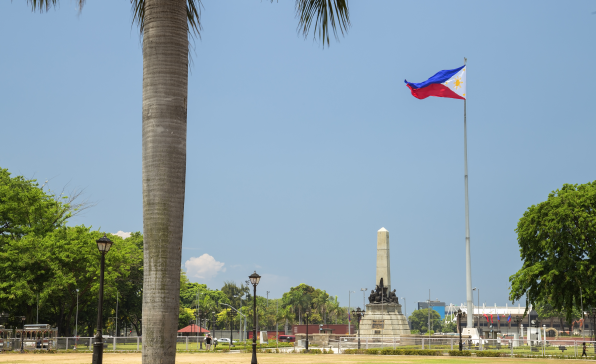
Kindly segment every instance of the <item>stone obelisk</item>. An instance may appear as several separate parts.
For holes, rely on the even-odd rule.
[[[383,226],[377,233],[377,251],[376,274],[376,285],[379,285],[382,277],[384,286],[388,288],[387,291],[391,291],[390,264],[390,256],[389,233]]]
[[[376,274],[376,280],[374,289],[370,289],[369,304],[366,304],[366,312],[360,323],[360,336],[371,337],[375,340],[381,340],[382,338],[393,337],[410,334],[410,331],[406,317],[403,315],[396,292],[391,291],[390,255],[389,233],[384,227],[377,231],[377,251]]]

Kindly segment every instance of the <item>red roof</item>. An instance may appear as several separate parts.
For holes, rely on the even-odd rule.
[[[210,331],[195,324],[192,324],[190,325],[179,330],[178,329],[178,333],[198,333],[196,332],[203,333],[209,333]]]

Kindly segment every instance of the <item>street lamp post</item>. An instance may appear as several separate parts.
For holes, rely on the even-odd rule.
[[[252,355],[251,364],[258,364],[257,360],[256,351],[256,312],[257,308],[256,301],[256,288],[260,280],[261,276],[256,273],[256,271],[248,277],[254,288],[253,301],[253,334]]]
[[[230,309],[227,314],[229,318],[230,324],[230,347],[234,346],[233,343],[233,320],[236,315],[236,313],[231,309]]]
[[[357,307],[356,311],[352,310],[352,315],[355,315],[357,318],[359,323],[361,318],[364,316],[365,312],[365,310],[361,310],[360,307]],[[360,349],[360,334],[361,330],[359,326],[358,333],[358,349]]]
[[[103,349],[102,326],[103,290],[105,263],[105,257],[113,243],[104,233],[104,236],[96,241],[101,256],[100,267],[99,292],[98,305],[97,328],[97,333],[94,339],[93,348],[92,364],[103,364]]]
[[[304,316],[306,320],[306,339],[305,348],[305,352],[308,352],[309,339],[308,338],[308,325],[309,327],[308,321],[310,314],[310,309],[307,308],[306,312],[305,310],[305,316]]]
[[[464,318],[465,314],[460,310],[462,309],[458,309],[457,313],[456,311],[457,323],[457,328],[459,335],[459,351],[462,351],[463,349],[461,323],[462,318]]]
[[[21,336],[21,353],[25,352],[24,351],[24,344],[25,326],[26,316],[21,316],[22,321],[23,325],[23,330]]]

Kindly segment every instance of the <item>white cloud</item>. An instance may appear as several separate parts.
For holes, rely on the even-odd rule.
[[[131,232],[127,232],[119,231],[118,232],[113,234],[114,235],[119,236],[124,239],[125,239],[131,236]]]
[[[227,270],[224,266],[225,263],[216,261],[214,257],[209,255],[205,253],[199,257],[192,257],[185,262],[185,266],[188,276],[203,279],[210,279],[216,276],[220,272],[224,272]]]

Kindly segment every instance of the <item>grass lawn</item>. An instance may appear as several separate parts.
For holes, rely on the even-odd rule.
[[[284,363],[308,364],[323,363],[346,363],[365,364],[388,363],[410,363],[421,364],[425,363],[450,364],[481,364],[488,363],[493,364],[497,363],[510,364],[522,363],[527,364],[556,364],[569,363],[569,360],[545,359],[490,358],[429,357],[409,356],[333,355],[320,354],[316,355],[306,354],[258,354],[258,361],[263,364]],[[64,354],[28,354],[2,353],[0,357],[0,363],[35,364],[39,363],[58,364],[87,364],[91,362],[91,354],[68,353]],[[200,353],[194,354],[178,353],[176,357],[176,363],[181,364],[216,363],[245,364],[250,362],[251,354]],[[141,355],[137,353],[126,354],[116,353],[104,353],[104,364],[141,364]]]

